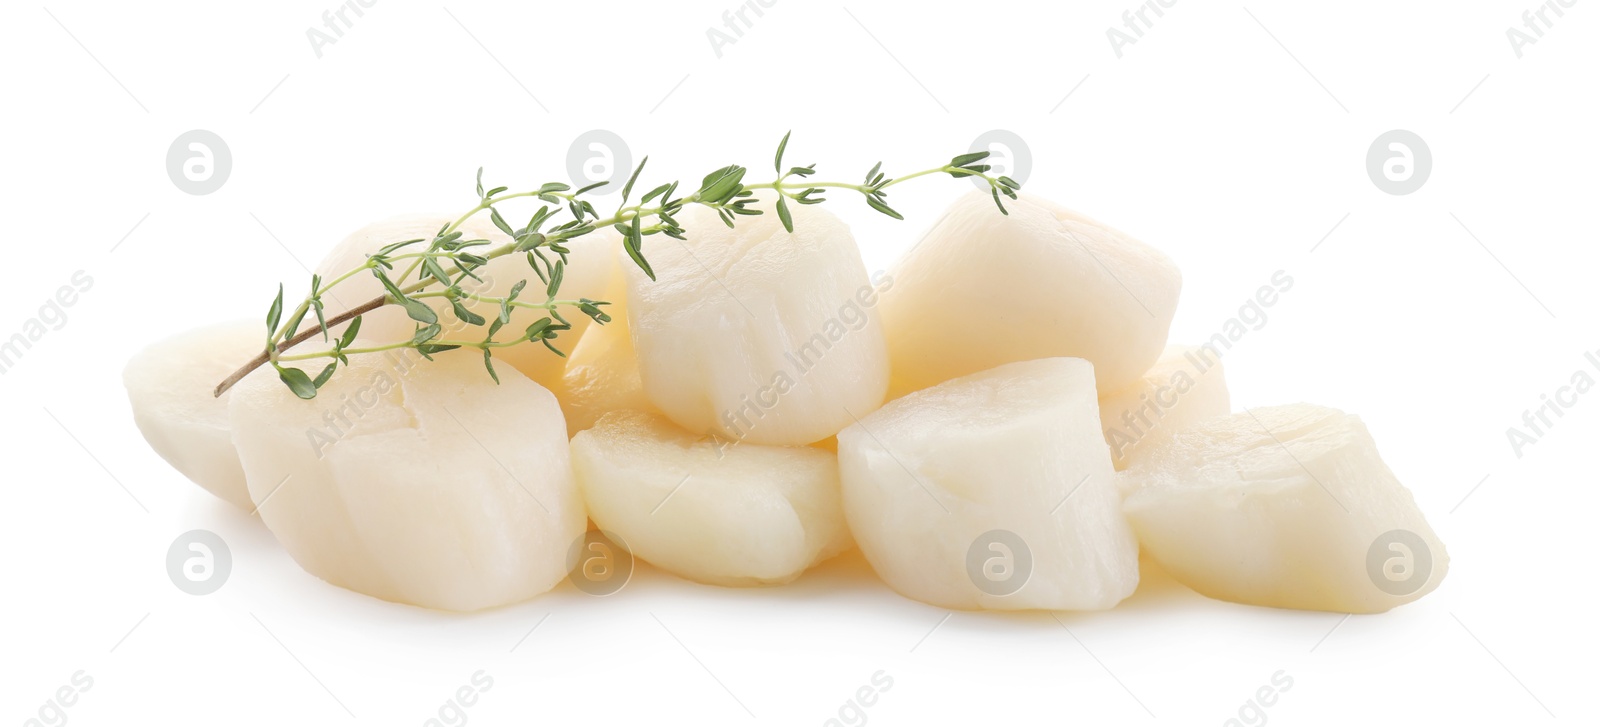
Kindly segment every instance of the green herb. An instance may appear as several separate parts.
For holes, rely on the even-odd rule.
[[[572,327],[558,309],[574,308],[602,326],[612,318],[601,309],[607,301],[559,299],[571,241],[609,225],[621,233],[628,257],[653,281],[656,276],[645,255],[645,238],[658,234],[686,240],[676,216],[691,203],[714,210],[728,227],[735,227],[738,217],[760,215],[756,190],[776,192],[775,211],[786,231],[795,230],[790,204],[822,204],[824,190],[839,189],[860,193],[869,207],[896,220],[904,218],[887,203],[887,188],[920,177],[944,173],[956,178],[983,178],[1000,212],[1008,215],[1001,196],[1016,200],[1020,185],[1006,176],[990,177],[986,151],[963,154],[940,166],[892,178],[884,175],[881,161],[873,166],[860,184],[803,181],[815,173],[816,164],[783,168],[790,135],[786,132],[773,158],[776,179],[762,183],[745,183],[746,167],[730,164],[705,175],[695,192],[677,198],[678,181],[654,186],[634,205],[628,202],[649,157],[641,161],[625,183],[617,211],[603,218],[583,195],[606,184],[602,181],[573,191],[567,183],[551,182],[529,191],[511,192],[504,186],[485,189],[480,168],[475,179],[476,205],[430,238],[389,243],[368,257],[363,265],[327,281],[314,275],[310,291],[280,326],[284,306],[282,285],[267,315],[268,338],[264,350],[218,385],[213,393],[219,396],[256,368],[270,363],[286,386],[298,397],[311,399],[350,356],[411,347],[424,356],[459,348],[481,348],[488,373],[498,382],[492,363],[492,349],[538,342],[557,355],[566,356],[553,342]],[[519,252],[544,286],[544,300],[517,300],[527,281],[519,281],[505,297],[479,296],[462,291],[460,285],[491,260]],[[398,305],[419,325],[409,340],[352,348],[362,315],[389,305]],[[364,273],[376,276],[386,293],[336,316],[325,318],[323,297],[348,279]],[[468,327],[488,326],[483,337],[442,338],[443,328],[428,298],[446,298],[455,317]],[[483,212],[513,242],[496,246],[487,240],[465,240],[459,227]],[[515,308],[539,309],[547,314],[512,341],[493,340]],[[351,324],[329,350],[286,354],[293,347],[349,320]],[[521,228],[508,221],[500,205],[524,197],[545,202]],[[314,378],[287,362],[332,359]],[[463,299],[498,307],[497,315],[488,319],[466,308]],[[301,321],[314,311],[318,325],[300,331]],[[398,264],[405,266],[397,276],[392,274]]]

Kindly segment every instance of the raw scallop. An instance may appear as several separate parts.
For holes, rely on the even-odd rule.
[[[253,508],[239,459],[231,440],[228,418],[228,392],[219,398],[213,396],[214,387],[265,347],[266,335],[263,321],[241,321],[205,327],[173,336],[147,347],[128,362],[123,377],[137,426],[154,451],[186,477],[218,497],[248,511]],[[258,372],[250,378],[268,377],[276,384],[276,377]]]
[[[1009,364],[944,383],[893,401],[839,433],[838,446],[846,515],[855,539],[879,575],[895,590],[911,598],[945,608],[1098,610],[1111,608],[1133,592],[1138,582],[1138,547],[1123,514],[1112,465],[1101,433],[1092,367],[1082,359],[1053,358]]]
[[[1188,346],[1172,346],[1140,380],[1120,391],[1100,399],[1100,415],[1115,466],[1119,470],[1125,469],[1144,451],[1170,439],[1173,433],[1202,420],[1230,412],[1229,395],[1220,357],[1208,354],[1206,349]]]
[[[621,410],[655,411],[644,392],[627,317],[626,297],[619,269],[616,286],[607,295],[612,304],[604,308],[612,318],[611,322],[601,325],[591,325],[569,354],[564,374],[552,390],[560,402],[567,421],[569,436],[591,427],[605,414]]]
[[[875,307],[876,296],[848,227],[831,213],[808,206],[794,206],[795,233],[787,233],[774,213],[739,217],[736,229],[727,229],[712,210],[691,204],[679,217],[690,241],[682,242],[659,235],[648,238],[645,252],[659,277],[654,283],[627,260],[628,312],[644,390],[652,403],[677,424],[697,434],[714,434],[727,441],[757,444],[803,445],[827,438],[851,422],[847,409],[864,413],[880,405],[887,389],[888,363],[883,334]]]
[[[510,367],[500,367],[498,386],[486,374],[478,351],[457,350],[423,361],[415,352],[354,356],[311,401],[297,399],[274,377],[251,377],[235,389],[228,405],[234,441],[262,520],[303,568],[330,583],[385,600],[453,611],[470,611],[522,601],[549,590],[565,576],[568,550],[585,529],[586,517],[570,468],[565,425],[554,396]]]
[[[1448,556],[1410,494],[1383,462],[1365,425],[1355,416],[1309,404],[1293,404],[1212,418],[1178,433],[1168,442],[1142,455],[1138,464],[1123,474],[1131,491],[1124,506],[1145,550],[1176,579],[1210,598],[1249,604],[1351,613],[1376,613],[1417,599],[1436,588],[1447,572]]]
[[[324,258],[315,271],[327,282],[365,263],[368,256],[388,244],[415,239],[429,240],[454,218],[437,215],[405,215],[370,224],[349,235]],[[613,231],[599,231],[570,242],[569,258],[558,297],[563,300],[600,299],[615,271],[614,251],[620,247],[620,236]],[[542,304],[544,284],[526,261],[526,254],[510,254],[492,260],[475,272],[482,280],[465,279],[459,286],[468,294],[489,297],[505,297],[519,281],[529,281],[518,301]],[[507,365],[547,387],[556,385],[566,361],[539,344],[501,348],[495,354]],[[360,336],[380,344],[410,339],[418,325],[398,306],[392,305],[364,314]],[[385,293],[381,282],[366,270],[338,284],[323,297],[330,317]],[[468,325],[456,318],[448,301],[443,297],[421,299],[435,310],[446,339],[482,339],[487,329]],[[471,249],[481,254],[511,241],[481,213],[459,227],[464,240],[489,240],[492,244]],[[560,333],[553,344],[569,352],[592,321],[572,307],[562,306],[560,312],[574,328]],[[505,331],[519,333],[548,313],[542,310],[515,308]],[[498,303],[462,300],[465,308],[488,319],[499,314]],[[390,278],[398,278],[415,260],[394,260]],[[426,241],[397,251],[398,255],[426,250]],[[302,328],[315,322],[309,315]],[[429,291],[441,290],[437,283]],[[497,340],[509,338],[503,333]]]
[[[592,517],[599,528],[618,534],[635,555],[667,571],[695,581],[729,586],[786,583],[814,564],[843,550],[849,542],[840,503],[838,471],[834,454],[815,448],[718,443],[684,430],[659,415],[626,411],[610,413],[572,439],[573,465]]]
[[[1092,362],[1101,394],[1113,394],[1134,383],[1154,364],[1163,349],[1179,297],[1182,277],[1172,261],[1159,251],[1112,228],[1031,194],[1007,203],[1009,216],[1001,215],[988,195],[973,193],[962,197],[894,269],[895,286],[883,294],[882,313],[897,391],[912,391],[1006,363],[1052,357],[1079,357]]]

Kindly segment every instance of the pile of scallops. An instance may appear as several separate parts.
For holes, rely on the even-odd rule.
[[[530,344],[496,350],[498,384],[485,373],[481,351],[463,348],[424,359],[411,349],[353,356],[312,401],[297,398],[264,366],[219,398],[212,387],[263,348],[264,328],[258,319],[186,332],[136,355],[124,373],[136,423],[154,450],[188,479],[260,519],[305,570],[332,584],[388,601],[467,612],[524,601],[583,575],[573,556],[596,529],[656,568],[696,582],[731,587],[783,585],[827,559],[856,547],[887,586],[909,598],[949,609],[1109,610],[1136,590],[1142,561],[1207,596],[1245,604],[1356,613],[1382,612],[1433,591],[1448,569],[1445,550],[1357,417],[1321,405],[1293,404],[1232,413],[1217,344],[1167,345],[1182,276],[1166,255],[1120,231],[1042,199],[1024,195],[1002,216],[986,194],[958,200],[894,269],[869,275],[849,227],[820,207],[797,206],[791,234],[769,213],[726,228],[712,211],[692,205],[679,217],[689,241],[651,237],[655,282],[633,265],[609,229],[574,241],[561,297],[612,301],[608,325],[577,315],[561,338],[567,358]],[[318,267],[325,280],[346,272],[388,242],[431,237],[445,218],[414,215],[373,224],[347,237]],[[415,325],[397,305],[366,314],[359,335],[371,344],[408,340]],[[509,255],[492,261],[474,293],[493,298],[531,275],[524,260]],[[377,280],[358,275],[334,290],[329,315],[384,293]],[[488,222],[471,221],[465,237],[509,241]],[[542,312],[523,309],[506,329],[529,325]],[[293,351],[326,348],[319,335]],[[438,297],[440,322],[457,320]]]

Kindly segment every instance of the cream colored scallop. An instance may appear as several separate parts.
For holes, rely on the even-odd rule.
[[[522,601],[549,590],[565,576],[568,550],[585,529],[585,512],[571,474],[564,423],[553,395],[508,366],[501,370],[499,386],[484,373],[478,352],[462,350],[436,355],[432,363],[403,353],[355,356],[312,400],[298,400],[275,378],[251,377],[234,390],[229,406],[231,426],[250,492],[266,525],[303,568],[330,583],[385,600],[453,611],[470,611]]]
[[[740,216],[735,229],[728,229],[712,210],[692,205],[679,216],[690,240],[682,242],[660,235],[647,238],[645,252],[658,276],[654,282],[626,260],[629,318],[645,393],[657,408],[683,428],[731,441],[758,444],[801,445],[827,438],[851,422],[852,412],[865,413],[880,405],[887,389],[888,363],[882,329],[874,305],[877,299],[848,226],[826,211],[803,205],[794,210],[795,233],[786,233],[776,215]]]
[[[819,561],[841,552],[850,543],[840,504],[838,470],[834,454],[815,448],[719,443],[681,429],[662,416],[622,410],[605,415],[595,426],[580,433],[572,441],[574,468],[592,517],[600,528],[618,534],[635,555],[660,568],[694,581],[729,586],[786,583]]]
[[[838,448],[846,516],[859,547],[885,582],[905,596],[944,608],[1097,610],[1110,608],[1132,593],[1139,582],[1137,541],[1121,511],[1121,500],[1099,423],[1092,367],[1082,359],[1054,358],[1008,364],[957,379],[894,400],[838,434]]]
[[[366,263],[369,255],[391,243],[417,239],[429,240],[455,218],[439,215],[405,215],[370,224],[349,235],[326,256],[315,271],[329,281]],[[615,273],[618,234],[604,229],[573,240],[559,296],[561,300],[601,299]],[[517,283],[527,281],[519,301],[544,303],[544,284],[528,263],[526,253],[499,256],[474,273],[482,280],[466,279],[459,284],[465,294],[496,298],[506,297]],[[565,367],[565,360],[538,344],[497,349],[497,358],[545,387],[555,386]],[[360,337],[384,343],[410,339],[418,325],[398,306],[388,306],[363,315]],[[385,288],[370,271],[363,271],[340,283],[325,297],[329,317],[385,294]],[[510,243],[510,238],[481,213],[459,226],[463,240],[488,240],[492,244],[471,249],[479,254]],[[445,330],[443,337],[481,339],[487,330],[458,320],[446,298],[426,298]],[[571,330],[560,333],[553,343],[566,353],[575,345],[592,321],[575,309],[563,306],[559,312],[573,325]],[[517,307],[504,331],[519,334],[548,312]],[[487,319],[498,315],[499,304],[468,299],[463,300],[464,307]],[[395,280],[413,264],[413,259],[400,259],[388,273]],[[394,252],[399,255],[425,250],[424,242]]]
[[[1384,463],[1371,436],[1358,417],[1308,403],[1254,409],[1210,419],[1174,434],[1170,441],[1141,454],[1137,464],[1122,474],[1129,493],[1124,506],[1146,552],[1177,580],[1210,597],[1247,604],[1351,613],[1376,613],[1416,600],[1435,589],[1448,571],[1448,555],[1410,494]]]
[[[1203,420],[1230,412],[1229,394],[1220,358],[1201,347],[1170,345],[1156,363],[1137,381],[1119,391],[1100,397],[1100,414],[1105,436],[1117,470],[1124,470],[1139,457],[1140,453],[1170,439],[1174,433]]]
[[[569,354],[564,374],[552,390],[561,403],[570,436],[591,427],[605,414],[621,410],[656,411],[644,391],[628,322],[625,288],[619,268],[613,285],[603,299],[611,303],[603,308],[613,319],[602,325],[591,325]]]
[[[231,440],[228,416],[228,392],[219,398],[212,395],[215,386],[265,347],[266,333],[263,321],[240,321],[205,327],[176,335],[154,344],[132,357],[124,370],[123,379],[133,411],[134,420],[149,445],[181,474],[219,498],[245,510],[253,509],[238,455]],[[252,378],[272,376],[258,372]]]
[[[1044,199],[1028,195],[1006,203],[1011,214],[1002,216],[988,196],[973,192],[959,199],[894,269],[895,286],[885,292],[881,308],[892,363],[895,391],[912,391],[1006,363],[1052,357],[1080,357],[1092,362],[1101,395],[1114,393],[1136,382],[1156,361],[1165,344],[1181,290],[1181,273],[1163,253],[1117,230]]]

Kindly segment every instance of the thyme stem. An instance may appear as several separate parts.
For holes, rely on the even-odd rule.
[[[365,263],[328,281],[313,276],[311,291],[280,328],[282,288],[268,315],[268,336],[263,350],[216,386],[213,395],[220,396],[260,366],[271,364],[294,393],[309,400],[348,356],[415,347],[422,355],[458,348],[482,349],[486,368],[495,380],[491,350],[537,341],[563,356],[550,342],[572,326],[557,311],[563,306],[576,308],[602,325],[611,319],[600,308],[606,301],[557,299],[570,241],[608,225],[622,233],[624,250],[652,280],[656,276],[642,254],[643,237],[660,233],[686,240],[674,216],[690,203],[712,208],[730,228],[739,216],[760,215],[754,190],[769,189],[777,191],[776,212],[787,231],[795,230],[788,204],[819,204],[823,190],[840,189],[858,191],[872,209],[896,219],[904,219],[886,203],[885,189],[913,179],[945,172],[954,178],[977,177],[986,182],[1000,212],[1006,212],[1001,196],[1016,199],[1020,185],[1006,177],[988,175],[987,152],[964,153],[939,166],[888,179],[875,164],[861,184],[803,181],[815,172],[814,165],[784,169],[782,163],[789,136],[785,134],[774,160],[777,179],[759,184],[743,184],[746,168],[731,164],[706,176],[698,190],[674,199],[678,183],[662,184],[630,206],[629,199],[645,163],[641,162],[623,188],[618,210],[604,218],[581,195],[601,184],[573,191],[563,183],[548,183],[535,190],[508,192],[504,186],[485,192],[479,169],[476,205],[435,234],[424,251],[397,253],[402,248],[425,240],[397,241],[368,256]],[[460,283],[493,260],[517,252],[527,252],[531,268],[545,284],[544,302],[515,300],[528,281],[519,282],[506,297],[483,296],[461,290]],[[352,348],[363,313],[398,304],[419,324],[412,340]],[[386,286],[387,292],[330,318],[324,318],[322,296],[347,280],[369,270]],[[419,299],[447,299],[456,317],[469,326],[489,326],[483,340],[443,339],[438,313]],[[462,239],[461,226],[485,210],[512,242],[475,252],[490,241]],[[496,205],[519,198],[538,198],[558,208],[542,207],[523,228],[513,230]],[[548,310],[516,340],[493,341],[494,334],[508,322],[511,308]],[[287,355],[288,350],[345,322],[351,325],[329,350]],[[283,367],[280,362],[333,359],[314,379],[299,369]],[[500,306],[493,320],[462,307],[462,299]],[[545,223],[559,214],[564,203],[571,220],[544,230]],[[398,279],[387,276],[393,261],[410,260]],[[300,322],[314,309],[317,322],[300,330]],[[560,259],[552,263],[545,252]]]

